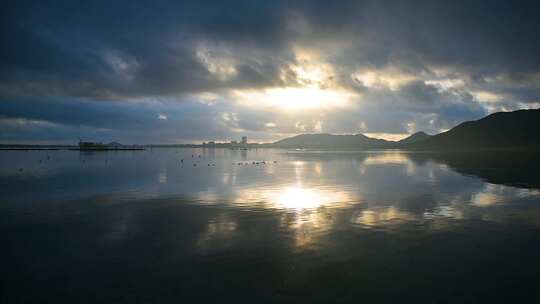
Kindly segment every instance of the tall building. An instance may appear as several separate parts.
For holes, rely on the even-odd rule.
[[[247,136],[242,136],[241,141],[242,144],[247,144]]]

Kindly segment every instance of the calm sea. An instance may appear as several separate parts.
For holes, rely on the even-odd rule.
[[[270,149],[251,150],[162,148],[143,151],[93,152],[61,151],[0,151],[0,303],[185,303],[405,303],[537,303],[540,279],[540,173],[535,155],[507,154],[456,154],[452,155],[390,151],[305,151]]]

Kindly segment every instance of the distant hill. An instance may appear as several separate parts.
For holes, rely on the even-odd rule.
[[[528,148],[540,148],[540,109],[534,110],[519,110],[512,112],[500,112],[489,115],[479,120],[462,123],[448,131],[435,135],[430,135],[423,132],[417,132],[406,138],[396,142],[368,137],[362,134],[348,135],[318,134],[302,134],[275,142],[271,146],[289,148],[358,148],[362,149],[383,148],[392,148],[422,150],[470,150]]]
[[[276,142],[272,145],[279,147],[294,148],[366,148],[379,148],[388,146],[390,142],[380,139],[376,139],[368,137],[362,134],[348,135],[318,134],[303,134],[288,138]]]
[[[534,110],[519,110],[512,112],[498,112],[487,116],[479,120],[466,122],[462,123],[448,131],[439,134],[418,142],[408,143],[403,144],[401,148],[420,149],[451,150],[503,149],[522,148],[540,147],[540,109]]]
[[[419,142],[433,137],[424,132],[417,132],[399,141],[390,141],[368,137],[362,134],[349,135],[321,134],[302,134],[275,142],[272,146],[292,148],[327,148],[331,147],[336,148],[360,148],[364,149],[375,148],[399,148],[403,145]]]
[[[398,141],[397,144],[400,145],[409,144],[423,141],[428,139],[432,137],[432,135],[430,135],[422,131],[418,132],[417,132],[409,136],[408,137]]]

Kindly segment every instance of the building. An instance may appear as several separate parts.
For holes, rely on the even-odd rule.
[[[248,143],[247,140],[247,136],[242,136],[241,140],[241,144],[245,144],[244,145]]]

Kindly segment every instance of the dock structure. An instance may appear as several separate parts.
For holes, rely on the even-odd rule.
[[[123,145],[116,142],[112,142],[108,144],[104,144],[100,142],[95,142],[85,141],[79,140],[78,147],[74,148],[70,148],[69,150],[92,151],[113,151],[136,150],[145,150],[146,148],[142,146],[132,145]]]

